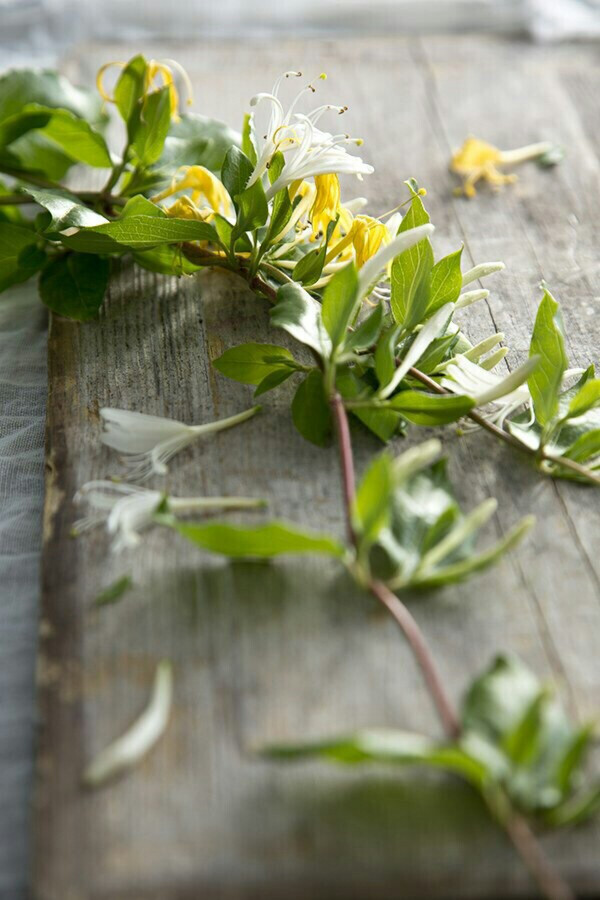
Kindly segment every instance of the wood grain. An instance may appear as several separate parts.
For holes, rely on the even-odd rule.
[[[151,531],[138,551],[115,557],[100,533],[72,541],[68,536],[75,514],[70,498],[82,482],[119,471],[115,456],[99,444],[98,408],[108,405],[167,415],[195,423],[237,412],[251,404],[250,391],[221,377],[210,365],[223,349],[245,340],[287,342],[269,330],[265,305],[229,274],[216,272],[188,280],[159,277],[124,266],[114,279],[99,322],[83,326],[51,319],[40,703],[42,720],[38,757],[35,897],[39,900],[182,900],[201,897],[230,898],[510,898],[534,895],[528,877],[473,795],[457,781],[386,770],[342,770],[311,763],[291,768],[262,761],[252,752],[265,743],[340,733],[364,726],[392,726],[440,733],[429,699],[396,627],[332,565],[319,560],[232,565],[206,557],[170,533]],[[437,252],[448,252],[464,241],[467,260],[505,259],[508,272],[495,278],[489,304],[473,309],[471,333],[475,340],[497,327],[506,333],[511,366],[525,355],[542,272],[563,303],[574,365],[592,359],[600,330],[597,313],[599,268],[595,257],[598,199],[598,133],[588,119],[599,77],[592,48],[549,50],[474,38],[249,44],[147,47],[149,56],[176,56],[193,76],[199,109],[232,122],[240,120],[246,98],[293,65],[310,74],[328,70],[328,94],[351,106],[346,127],[363,137],[377,173],[361,186],[379,213],[402,200],[402,179],[412,175],[428,188]],[[457,438],[449,429],[442,434],[461,499],[471,506],[492,493],[501,502],[488,538],[502,534],[522,513],[536,512],[539,526],[525,544],[492,571],[440,593],[408,599],[440,662],[449,691],[458,698],[470,678],[500,649],[516,652],[556,689],[575,715],[586,718],[596,712],[600,675],[599,507],[596,493],[543,480],[521,460],[483,434]],[[182,453],[163,485],[174,494],[253,494],[269,498],[272,514],[343,534],[336,452],[316,450],[293,431],[288,414],[290,386],[266,396],[262,416]],[[565,165],[547,174],[528,166],[515,188],[495,197],[483,191],[474,203],[452,198],[448,153],[471,130],[508,148],[548,137],[568,145]],[[171,657],[177,670],[174,713],[167,735],[143,764],[119,782],[91,795],[79,787],[84,763],[126,727],[144,705],[158,659]],[[587,897],[600,891],[597,824],[567,834],[546,836],[543,843],[562,873]],[[66,67],[86,81],[103,60],[124,57],[124,48],[94,45],[79,50]],[[136,586],[118,605],[97,611],[92,602],[100,589],[130,571]],[[357,427],[355,435],[359,471],[378,445]]]

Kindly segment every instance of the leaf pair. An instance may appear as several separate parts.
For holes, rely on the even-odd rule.
[[[433,251],[428,238],[401,253],[394,261],[391,268],[391,308],[394,319],[405,331],[411,331],[443,306],[458,299],[462,286],[461,262],[462,248],[439,261],[434,265]],[[414,192],[410,207],[400,224],[399,233],[430,222],[430,218],[424,207],[420,195]]]
[[[545,453],[552,454],[552,462],[543,464],[555,476],[585,481],[585,475],[560,466],[560,457],[585,465],[592,472],[600,467],[600,379],[595,378],[594,365],[590,366],[570,388],[564,389],[564,382],[568,374],[568,361],[564,344],[564,329],[559,305],[546,288],[538,310],[530,346],[530,356],[539,355],[540,363],[528,380],[533,405],[534,421],[526,413],[509,420],[508,427],[512,434],[537,453],[543,462]]]
[[[376,458],[366,472],[358,489],[354,513],[354,522],[359,538],[361,560],[379,577],[385,579],[393,589],[432,588],[459,581],[489,566],[519,541],[531,526],[533,520],[529,516],[485,551],[475,552],[476,535],[496,511],[496,501],[492,499],[485,501],[468,514],[463,514],[455,498],[447,476],[445,459],[432,464],[440,449],[439,442],[433,440],[407,451],[395,459],[387,451]]]
[[[315,742],[272,746],[263,751],[268,756],[285,760],[318,757],[345,764],[376,763],[426,765],[458,775],[480,792],[500,820],[508,813],[506,798],[524,814],[540,819],[544,824],[557,826],[576,823],[591,816],[600,807],[600,783],[582,787],[581,767],[592,736],[590,727],[574,728],[549,692],[516,657],[500,656],[471,685],[463,701],[461,713],[461,733],[455,744],[440,743],[421,735],[394,730],[367,730],[343,737]]]

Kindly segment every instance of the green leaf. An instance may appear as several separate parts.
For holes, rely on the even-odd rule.
[[[400,414],[390,409],[373,407],[359,407],[351,410],[351,414],[382,441],[387,442],[398,432],[401,421]],[[342,369],[337,372],[336,386],[344,398],[348,400],[363,399],[366,386],[357,378],[355,374],[347,369]]]
[[[189,261],[177,246],[163,245],[149,250],[133,251],[132,256],[135,262],[146,270],[161,274],[172,275],[191,275],[200,270],[201,266],[196,265]]]
[[[73,227],[90,227],[108,223],[109,220],[82,204],[78,198],[65,189],[55,188],[40,188],[27,185],[22,187],[21,191],[29,196],[51,214],[51,220],[45,230],[49,232],[58,232]]]
[[[236,146],[231,146],[227,152],[223,164],[221,174],[221,179],[232,200],[237,204],[237,199],[244,191],[252,173],[254,168],[249,158]]]
[[[389,522],[391,511],[391,495],[394,485],[391,456],[385,451],[372,461],[359,484],[354,503],[353,518],[357,528],[361,535],[361,545],[372,543],[378,536],[380,532]]]
[[[358,276],[354,262],[335,273],[323,292],[322,307],[322,317],[323,323],[331,339],[333,351],[343,343],[347,329],[353,318],[356,305],[358,286]]]
[[[480,553],[471,555],[464,559],[447,565],[440,565],[435,571],[420,570],[415,574],[411,582],[413,586],[421,588],[436,588],[461,581],[472,575],[489,567],[494,564],[506,553],[518,544],[534,523],[533,517],[524,517],[497,542]]]
[[[140,166],[148,166],[156,162],[161,156],[170,124],[171,111],[169,85],[146,94],[142,102],[140,114],[132,139],[132,148],[135,153]]]
[[[425,318],[430,298],[430,276],[433,264],[433,252],[429,240],[425,239],[402,253],[393,261],[391,272],[391,308],[395,321],[408,330],[412,329]],[[398,234],[417,226],[429,223],[430,219],[423,206],[420,196],[414,196],[409,210],[402,220]]]
[[[312,369],[304,380],[299,385],[294,396],[291,409],[294,425],[303,437],[310,442],[318,446],[327,446],[330,442],[332,430],[332,421],[331,410],[325,395],[322,372],[317,369]]]
[[[327,535],[298,529],[293,525],[283,522],[274,521],[262,526],[248,528],[222,524],[188,524],[169,517],[169,524],[183,536],[199,546],[214,552],[233,558],[267,558],[285,554],[307,554],[311,553],[343,558],[346,550],[338,541]]]
[[[158,205],[154,203],[140,194],[132,196],[128,199],[120,214],[121,220],[128,217],[141,215],[148,216],[152,216],[162,218],[167,218],[166,212]]]
[[[65,109],[94,124],[101,123],[105,118],[102,112],[102,104],[100,98],[94,91],[76,87],[63,76],[54,71],[23,68],[9,71],[0,78],[0,121],[20,112],[26,104],[37,103],[44,106]]]
[[[428,316],[449,302],[454,303],[458,299],[462,286],[461,258],[463,246],[459,250],[441,259],[432,267],[431,272],[430,292],[427,312]]]
[[[4,290],[11,285],[25,281],[29,278],[38,270],[45,259],[44,254],[36,253],[38,239],[35,233],[29,229],[6,222],[0,221],[0,291]]]
[[[251,162],[254,167],[257,162],[257,155],[253,132],[254,121],[252,114],[245,114],[243,119],[242,138],[241,149]]]
[[[270,310],[271,321],[273,325],[284,329],[297,340],[307,345],[321,355],[329,356],[331,352],[331,343],[322,322],[320,304],[298,284],[288,283],[279,288],[277,295],[277,304]]]
[[[111,168],[112,162],[109,151],[103,136],[88,123],[67,110],[50,108],[36,104],[27,104],[18,119],[24,124],[28,119],[33,123],[40,121],[40,117],[46,117],[46,122],[42,124],[32,124],[32,128],[39,128],[41,132],[54,142],[75,162],[80,162],[97,168]],[[8,125],[5,121],[0,127],[0,132]]]
[[[149,249],[164,244],[203,240],[218,242],[217,232],[209,223],[203,221],[143,215],[132,215],[104,224],[88,228],[83,228],[75,234],[61,237],[62,242],[72,249],[90,253],[104,253],[117,252],[124,247],[139,250]]]
[[[298,262],[292,272],[292,276],[293,280],[307,286],[315,284],[321,276],[325,262],[329,241],[337,223],[337,219],[328,224],[325,238],[321,246],[307,252]]]
[[[122,118],[127,123],[129,138],[133,138],[139,119],[142,98],[145,91],[147,61],[141,54],[131,58],[123,69],[116,83],[113,94],[116,106]]]
[[[578,417],[586,413],[592,409],[600,405],[600,379],[593,379],[586,382],[571,401],[567,413],[568,418],[573,418]]]
[[[20,114],[26,105],[36,103],[42,106],[67,110],[94,125],[101,125],[105,120],[100,99],[95,92],[75,87],[65,78],[55,72],[38,70],[20,69],[10,71],[0,78],[0,122]],[[36,130],[25,134],[11,145],[9,166],[24,172],[35,172],[53,180],[60,180],[73,163],[73,159],[45,136]]]
[[[62,316],[84,322],[95,318],[102,304],[109,278],[110,270],[110,261],[94,255],[73,253],[69,253],[57,257],[50,261],[41,274],[39,284],[40,296],[45,305],[54,312]]]
[[[244,232],[253,231],[263,226],[267,220],[269,212],[265,193],[261,180],[257,179],[252,186],[242,191],[237,198],[238,217],[233,232],[236,238]]]
[[[554,417],[558,409],[558,399],[564,373],[568,365],[568,360],[565,352],[563,328],[559,305],[546,289],[536,317],[530,348],[530,357],[539,356],[541,361],[527,381],[532,397],[537,420],[543,426],[547,425]]]
[[[375,371],[381,388],[390,383],[394,376],[396,371],[395,357],[399,332],[399,327],[395,326],[384,331],[379,338],[376,348],[374,356]]]
[[[94,602],[95,606],[100,607],[114,604],[123,597],[126,592],[133,586],[133,581],[130,575],[125,575],[115,581],[105,589],[98,594]]]
[[[596,428],[580,435],[564,452],[564,455],[570,459],[582,463],[587,461],[600,453],[600,428]]]
[[[345,349],[349,351],[357,351],[366,350],[372,347],[376,342],[381,332],[384,319],[384,306],[380,303],[356,328],[352,333],[347,336],[345,343]]]
[[[267,376],[283,370],[292,374],[297,365],[290,351],[285,348],[271,344],[248,343],[236,346],[226,351],[217,359],[213,361],[214,367],[225,376],[239,382],[258,386]]]
[[[402,414],[408,420],[418,425],[431,427],[456,421],[467,414],[475,405],[475,401],[467,396],[451,394],[444,395],[432,394],[415,390],[407,390],[394,395],[389,402],[391,407]]]
[[[263,394],[279,386],[292,376],[295,370],[294,369],[282,367],[276,371],[272,372],[261,381],[254,392],[254,397],[257,398]]]

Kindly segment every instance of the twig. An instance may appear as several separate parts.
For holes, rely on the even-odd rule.
[[[600,485],[600,476],[573,460],[563,457],[557,457],[545,450],[537,451],[527,446],[511,434],[488,420],[482,415],[474,411],[465,414],[475,423],[507,444],[539,462],[544,460],[573,471],[579,476],[596,484]],[[413,366],[409,371],[410,375],[436,393],[446,395],[451,393],[444,388],[427,375]]]

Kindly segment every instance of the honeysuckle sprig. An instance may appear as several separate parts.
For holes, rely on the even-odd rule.
[[[176,420],[132,411],[102,407],[100,414],[104,427],[101,437],[102,443],[120,453],[123,461],[128,470],[127,476],[130,481],[143,481],[155,474],[166,475],[168,462],[180,451],[202,437],[233,427],[250,419],[260,411],[260,406],[255,406],[238,414],[212,422],[196,425],[188,425]]]
[[[108,534],[112,536],[112,549],[116,552],[137,546],[140,542],[140,534],[154,523],[158,511],[178,516],[192,513],[263,508],[267,503],[260,498],[240,497],[177,497],[136,485],[106,480],[96,480],[84,484],[74,497],[74,504],[87,507],[87,515],[75,522],[72,531],[74,537],[99,526],[105,526]]]

